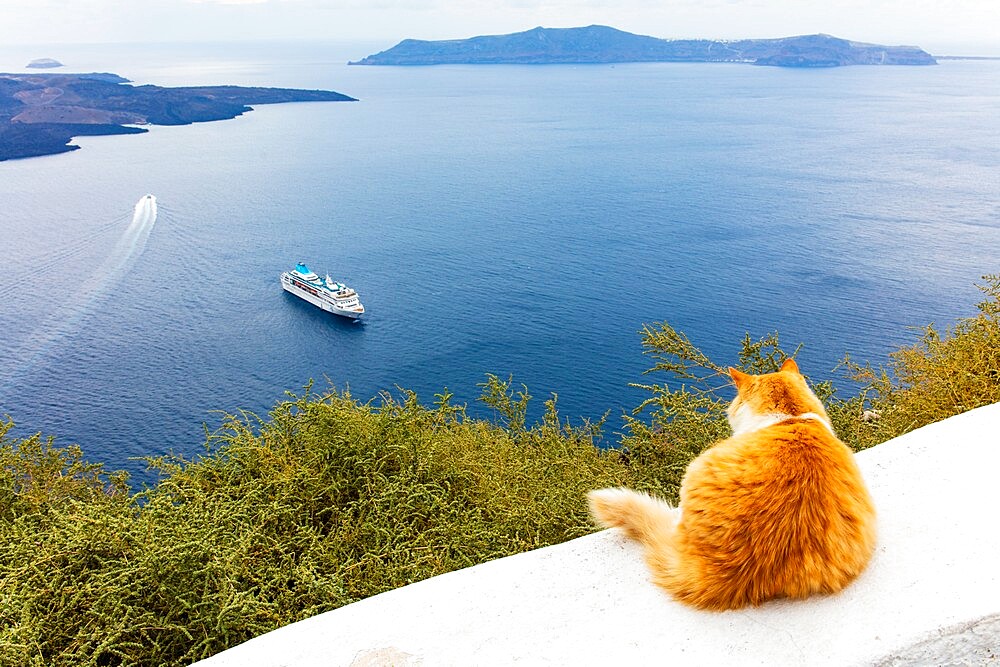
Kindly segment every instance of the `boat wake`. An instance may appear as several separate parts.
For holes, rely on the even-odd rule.
[[[65,301],[43,321],[39,323],[38,330],[27,336],[23,344],[9,352],[9,360],[0,376],[0,393],[10,389],[16,380],[28,373],[58,349],[58,343],[77,329],[82,321],[111,287],[121,280],[143,252],[157,219],[157,199],[151,194],[147,194],[136,203],[131,221],[109,254],[90,276],[73,287],[73,298]]]
[[[153,195],[147,194],[135,204],[132,222],[121,237],[111,255],[102,265],[101,269],[123,272],[129,263],[141,254],[151,233],[157,217],[157,201]]]

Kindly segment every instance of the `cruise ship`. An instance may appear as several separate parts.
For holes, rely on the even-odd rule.
[[[352,319],[358,319],[366,312],[356,292],[342,283],[332,280],[328,274],[323,280],[316,274],[309,270],[305,264],[300,262],[296,266],[294,270],[282,273],[280,280],[284,290],[301,298],[326,311]]]

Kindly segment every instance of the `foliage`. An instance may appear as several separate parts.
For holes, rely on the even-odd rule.
[[[838,435],[856,451],[885,441],[919,427],[1000,400],[1000,275],[987,275],[980,289],[986,297],[977,305],[977,315],[962,319],[943,335],[932,324],[926,327],[917,343],[892,352],[887,368],[874,368],[869,364],[861,365],[846,357],[841,366],[858,388],[857,393],[842,399],[830,381],[811,384],[825,406]],[[721,390],[730,384],[726,371],[701,352],[685,335],[664,322],[642,329],[644,352],[657,361],[647,373],[667,373],[669,382],[633,385],[648,391],[651,395],[625,419],[628,432],[623,441],[636,458],[662,466],[660,479],[670,479],[703,449],[729,434],[724,412],[729,399]],[[801,345],[789,354],[781,348],[777,332],[755,340],[748,334],[743,338],[737,366],[750,374],[776,371],[785,359],[797,355]],[[663,490],[670,495],[678,489],[672,482]]]
[[[857,448],[871,446],[919,427],[977,407],[1000,401],[1000,274],[983,276],[984,285],[978,285],[985,298],[976,305],[978,314],[960,320],[943,334],[932,324],[925,327],[916,343],[893,352],[887,368],[873,369],[870,364],[860,365],[847,358],[844,365],[854,380],[863,384],[862,390],[854,400],[857,410],[870,409],[879,416],[871,422],[857,421],[846,426],[841,437],[849,437]]]
[[[164,477],[156,487],[132,496],[123,491],[124,478],[82,462],[78,448],[59,449],[35,436],[22,441],[0,439],[0,501],[0,665],[184,665],[282,625],[436,574],[584,535],[591,530],[581,498],[590,487],[632,482],[617,454],[593,446],[600,427],[561,424],[553,399],[541,424],[512,431],[485,422],[468,420],[442,396],[436,409],[423,408],[412,393],[362,405],[343,392],[294,398],[278,405],[266,421],[249,414],[230,416],[198,460],[161,457],[150,462]],[[504,415],[521,413],[499,382],[500,394],[490,398]]]

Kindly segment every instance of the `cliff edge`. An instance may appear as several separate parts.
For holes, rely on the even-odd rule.
[[[935,423],[860,453],[857,458],[879,511],[879,543],[868,570],[839,595],[769,603],[757,609],[718,613],[696,611],[679,604],[649,583],[639,548],[614,531],[605,531],[559,545],[494,561],[420,582],[279,629],[197,663],[205,667],[345,665],[594,665],[617,664],[838,665],[1000,664],[1000,574],[995,564],[1000,542],[995,516],[1000,494],[995,472],[1000,468],[1000,403]]]

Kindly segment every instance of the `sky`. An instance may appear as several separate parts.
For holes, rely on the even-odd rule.
[[[123,42],[221,41],[275,39],[313,39],[383,41],[386,49],[402,39],[450,39],[515,32],[537,27],[568,27],[599,24],[662,38],[767,38],[824,32],[848,39],[885,44],[913,44],[938,55],[1000,55],[1000,0],[451,0],[0,0],[0,45]]]

